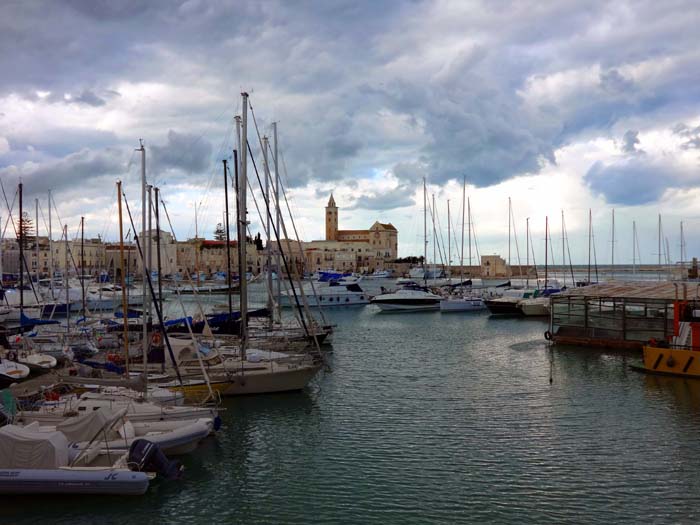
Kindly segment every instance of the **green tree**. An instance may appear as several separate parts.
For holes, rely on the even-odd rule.
[[[23,248],[28,249],[32,248],[36,239],[33,222],[28,212],[23,212],[21,223],[21,229],[23,241]],[[20,239],[19,228],[17,237],[18,243]]]
[[[216,226],[214,233],[214,239],[218,241],[225,241],[226,239],[226,233],[222,223],[218,223]]]

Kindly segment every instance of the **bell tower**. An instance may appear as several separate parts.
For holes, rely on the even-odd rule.
[[[332,193],[325,209],[326,213],[326,240],[337,240],[338,224],[338,209],[335,202]]]

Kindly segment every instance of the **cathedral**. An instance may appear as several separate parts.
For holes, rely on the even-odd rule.
[[[377,221],[368,230],[339,230],[339,210],[332,193],[325,209],[325,240],[314,241],[306,243],[307,261],[312,268],[319,269],[332,268],[338,270],[365,271],[372,271],[384,268],[384,263],[393,261],[397,258],[398,250],[398,230],[390,223],[381,223]]]

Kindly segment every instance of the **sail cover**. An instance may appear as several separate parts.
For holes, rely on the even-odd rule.
[[[68,465],[68,443],[65,436],[60,432],[39,432],[14,425],[8,425],[0,428],[0,469],[53,469]]]

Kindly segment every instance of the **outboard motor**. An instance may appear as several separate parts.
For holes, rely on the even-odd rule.
[[[130,445],[128,456],[128,465],[131,470],[142,472],[154,472],[168,479],[173,480],[182,479],[183,467],[179,461],[173,460],[169,460],[161,450],[158,445],[145,439],[137,439]]]

